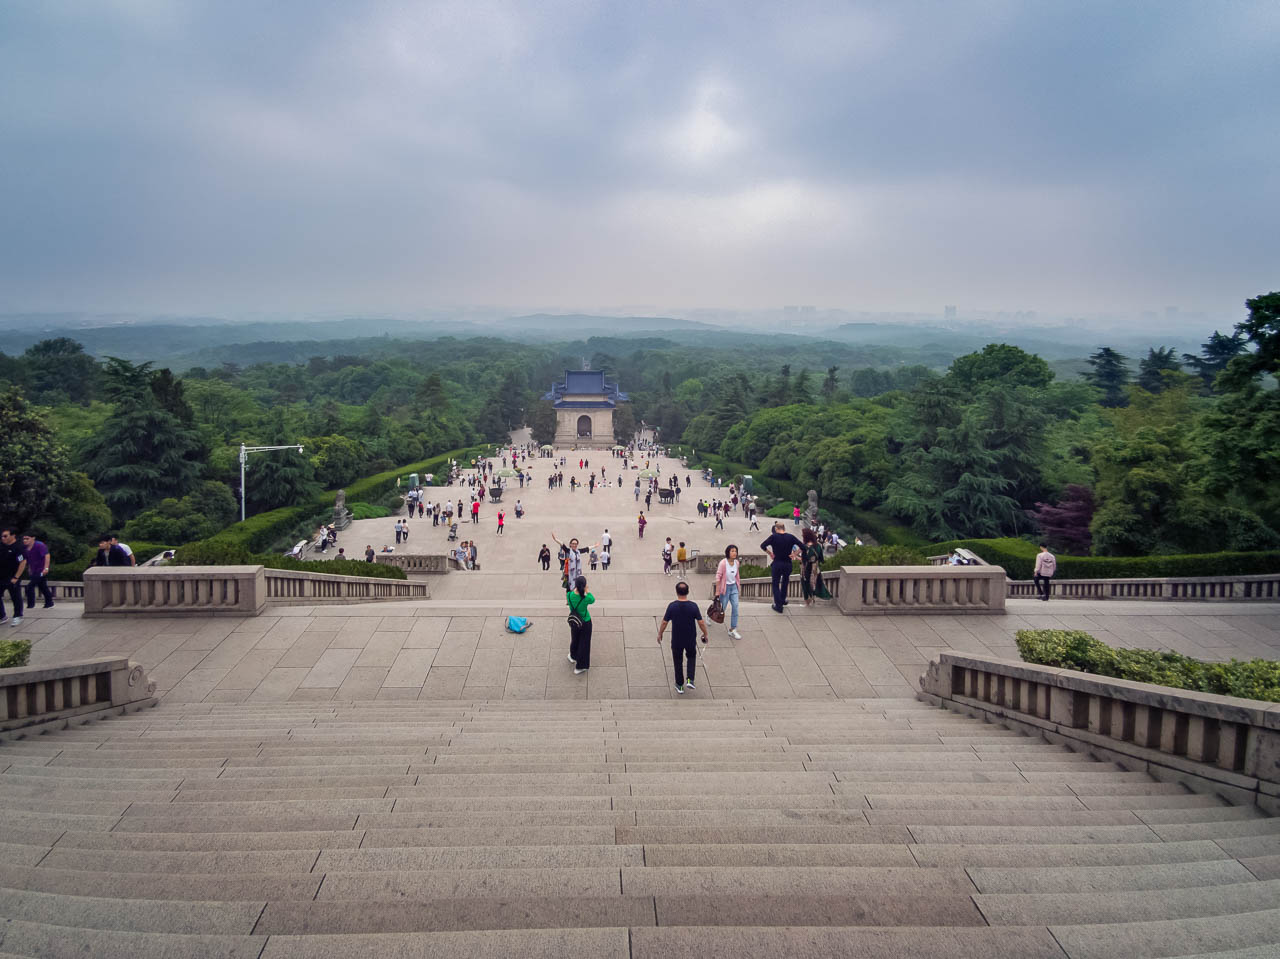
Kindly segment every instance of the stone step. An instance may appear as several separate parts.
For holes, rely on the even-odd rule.
[[[1107,959],[1119,955],[1141,959],[1170,956],[1185,956],[1233,949],[1269,946],[1273,951],[1280,942],[1280,909],[1274,908],[1253,912],[1233,913],[1227,922],[1216,917],[1126,922],[1106,924],[1063,924],[1050,927],[1053,935],[1071,959]]]
[[[143,899],[125,900],[111,898],[74,896],[0,888],[0,914],[12,920],[91,929],[212,935],[249,936],[266,906],[266,902],[181,902]]]
[[[1251,881],[1202,887],[1189,883],[1183,888],[1160,887],[1141,891],[1111,890],[1103,892],[1056,892],[1049,894],[1008,893],[975,895],[972,899],[990,925],[1037,925],[1118,923],[1223,916],[1267,910],[1280,901],[1280,881],[1259,882]]]
[[[268,940],[253,936],[211,936],[87,929],[14,920],[6,926],[5,948],[21,950],[20,954],[53,958],[89,955],[103,959],[278,959],[285,957],[342,957],[353,959],[393,955],[418,956],[426,958],[466,955],[486,959],[519,954],[530,959],[628,959],[628,931],[626,927],[591,929],[523,929],[511,931],[443,932],[402,935],[274,937]]]
[[[124,900],[143,899],[220,902],[247,901],[272,901],[284,899],[313,899],[320,888],[322,875],[279,873],[272,874],[248,873],[221,875],[197,875],[110,872],[0,865],[0,887],[75,896],[108,898]],[[615,889],[618,871],[614,870]]]

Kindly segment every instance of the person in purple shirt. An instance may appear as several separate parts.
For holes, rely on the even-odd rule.
[[[36,539],[34,535],[27,533],[22,538],[24,555],[27,563],[28,581],[26,587],[26,603],[28,608],[35,608],[35,591],[40,592],[44,600],[43,608],[52,608],[54,604],[53,593],[47,581],[51,560],[46,544]]]

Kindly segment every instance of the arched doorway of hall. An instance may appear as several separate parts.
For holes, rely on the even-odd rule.
[[[577,436],[582,437],[590,437],[592,434],[592,420],[590,416],[586,415],[580,415],[577,420]]]

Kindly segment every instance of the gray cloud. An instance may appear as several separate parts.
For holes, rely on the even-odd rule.
[[[937,309],[943,301],[1051,311],[1150,308],[1236,310],[1244,297],[1275,287],[1280,9],[1274,3],[1088,2],[851,3],[384,2],[47,0],[0,6],[0,309],[208,311],[405,310],[451,303],[771,306],[788,301],[871,309]]]

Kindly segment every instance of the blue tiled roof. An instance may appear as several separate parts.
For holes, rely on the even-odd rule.
[[[558,400],[553,403],[554,408],[559,409],[579,408],[586,409],[615,408],[616,404],[610,399],[606,399],[599,401],[574,401]]]
[[[629,400],[628,395],[619,390],[617,383],[605,380],[603,371],[566,370],[564,381],[553,385],[550,391],[543,396],[543,400],[552,400],[559,408],[567,408],[571,406],[593,406],[598,409],[603,405],[599,402],[584,404],[580,402],[567,403],[560,398],[566,395],[604,395],[606,405],[612,407],[618,402],[625,402]]]

